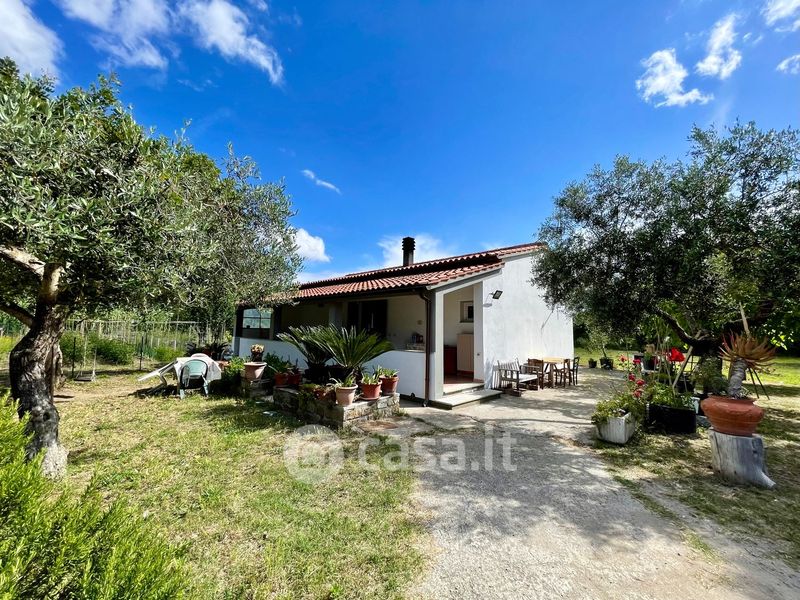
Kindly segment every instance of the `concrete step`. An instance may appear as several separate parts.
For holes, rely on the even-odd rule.
[[[445,388],[451,388],[452,391],[445,391],[444,394],[446,396],[450,396],[462,393],[467,392],[484,389],[484,382],[475,382],[473,383],[445,384]]]
[[[446,395],[439,399],[430,401],[429,405],[438,408],[449,410],[471,404],[492,400],[501,397],[502,391],[482,388]]]

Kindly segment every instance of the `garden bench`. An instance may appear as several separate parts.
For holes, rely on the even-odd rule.
[[[499,381],[499,389],[503,390],[509,388],[513,394],[521,394],[521,386],[529,387],[535,383],[534,389],[538,389],[539,383],[539,377],[537,373],[528,372],[520,366],[519,361],[516,359],[512,361],[504,362],[497,361],[497,369]]]

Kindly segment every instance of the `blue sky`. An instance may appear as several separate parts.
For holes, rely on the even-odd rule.
[[[191,119],[188,135],[198,149],[222,160],[230,140],[238,153],[254,156],[267,179],[284,178],[298,213],[294,221],[306,263],[304,280],[399,262],[401,236],[417,236],[419,259],[532,241],[554,198],[568,181],[581,178],[594,164],[608,165],[617,153],[645,159],[682,156],[691,125],[730,125],[734,119],[755,120],[762,128],[797,126],[800,115],[800,0],[715,1],[711,0],[568,2],[290,2],[259,0],[0,0],[0,55],[12,55],[25,70],[56,74],[60,88],[85,84],[112,68],[123,82],[122,99],[133,106],[137,120],[169,136]]]

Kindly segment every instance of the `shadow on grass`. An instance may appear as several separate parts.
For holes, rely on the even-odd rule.
[[[222,398],[210,396],[208,400],[208,405],[201,411],[200,416],[212,422],[223,433],[241,433],[264,430],[272,430],[276,432],[292,430],[303,424],[290,415],[275,410],[270,403],[250,400],[245,401],[228,397]]]

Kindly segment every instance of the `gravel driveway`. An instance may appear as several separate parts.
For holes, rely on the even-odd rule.
[[[427,518],[434,542],[430,566],[414,594],[426,598],[687,598],[721,599],[777,597],[775,592],[756,578],[742,577],[724,561],[711,559],[687,545],[680,530],[671,522],[649,511],[609,474],[603,463],[582,443],[592,436],[588,419],[598,391],[608,386],[611,380],[598,374],[576,389],[529,392],[521,398],[506,397],[453,412],[406,406],[409,415],[438,427],[431,438],[443,442],[454,437],[464,443],[466,470],[423,469],[419,474],[420,485],[414,502]],[[511,453],[512,471],[500,465],[500,445],[493,443],[494,469],[485,469],[487,425],[493,439],[506,431],[514,438]],[[444,455],[452,446],[437,446],[435,452]]]

